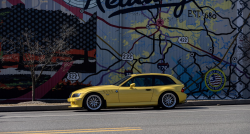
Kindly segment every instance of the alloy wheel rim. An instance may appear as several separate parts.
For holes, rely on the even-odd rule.
[[[87,107],[92,110],[96,110],[100,108],[102,104],[102,102],[101,98],[97,95],[90,95],[87,99]]]
[[[162,97],[162,103],[165,107],[169,108],[173,107],[176,103],[176,99],[175,95],[174,95],[171,93],[167,93],[163,95],[165,96]]]

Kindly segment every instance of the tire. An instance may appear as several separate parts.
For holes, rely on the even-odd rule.
[[[169,109],[174,108],[176,106],[177,102],[177,98],[175,94],[170,92],[166,92],[162,94],[159,100],[160,107],[161,106],[163,107],[161,108]]]
[[[90,94],[86,96],[83,102],[84,106],[84,108],[85,108],[89,111],[97,111],[101,109],[104,101],[103,102],[102,96],[101,96],[97,94]]]

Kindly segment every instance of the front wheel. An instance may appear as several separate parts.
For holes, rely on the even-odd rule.
[[[85,108],[90,111],[97,111],[101,109],[103,102],[103,101],[100,95],[96,94],[91,94],[87,96],[86,96],[83,102],[84,104],[84,108]]]
[[[176,106],[177,102],[177,98],[173,93],[167,92],[163,94],[160,99],[161,106],[164,108],[169,108],[167,109],[174,108]]]

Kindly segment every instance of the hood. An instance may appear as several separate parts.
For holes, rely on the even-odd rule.
[[[86,92],[91,90],[92,91],[103,89],[103,90],[108,89],[118,89],[118,86],[112,85],[102,85],[98,86],[93,86],[79,89],[79,90],[74,91],[74,93],[82,92]]]

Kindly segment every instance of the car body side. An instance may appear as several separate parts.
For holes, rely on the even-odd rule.
[[[142,106],[157,106],[159,102],[159,98],[163,93],[167,92],[171,92],[176,95],[178,103],[184,103],[186,100],[187,95],[181,91],[184,86],[183,84],[174,77],[170,75],[164,74],[162,74],[162,76],[166,76],[172,79],[176,84],[169,85],[153,86],[152,85],[153,91],[152,96],[150,100],[150,101],[137,102],[133,102],[133,100],[129,100],[132,102],[121,103],[119,99],[119,89],[124,83],[139,75],[131,75],[131,77],[118,86],[112,85],[96,86],[80,89],[72,93],[71,95],[78,93],[82,94],[78,97],[72,97],[68,98],[68,102],[72,103],[70,107],[78,108],[76,107],[83,107],[83,101],[86,96],[93,93],[98,94],[102,97],[104,102],[105,107],[123,107]],[[147,75],[157,75],[155,74],[144,74]],[[140,74],[139,76],[144,76]]]

